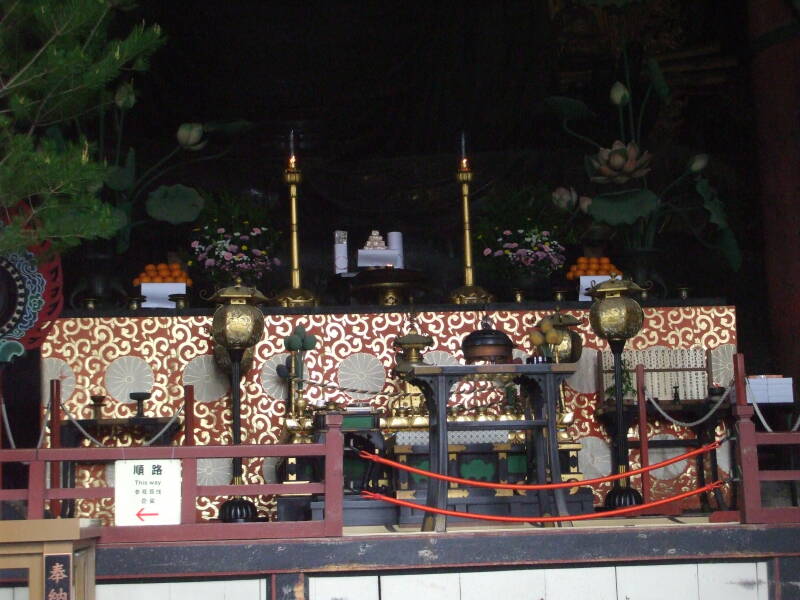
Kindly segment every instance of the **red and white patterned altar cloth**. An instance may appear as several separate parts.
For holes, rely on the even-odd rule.
[[[62,381],[62,396],[66,409],[77,418],[93,418],[91,395],[107,395],[102,418],[129,418],[136,409],[127,394],[136,391],[150,391],[153,397],[144,404],[146,416],[172,416],[183,403],[183,384],[195,385],[197,426],[194,436],[196,444],[231,444],[231,415],[227,379],[214,365],[210,334],[211,316],[182,316],[150,317],[145,314],[128,317],[62,318],[56,321],[42,347],[42,381],[56,378]],[[391,374],[396,361],[395,338],[409,331],[409,314],[401,312],[369,312],[340,314],[266,315],[265,335],[255,348],[252,367],[244,374],[242,386],[242,443],[275,443],[282,437],[285,408],[285,383],[275,374],[275,367],[287,358],[282,340],[299,324],[320,340],[316,349],[305,354],[306,377],[311,380],[370,392],[348,393],[309,385],[306,395],[311,403],[359,401],[382,407],[390,401],[386,395],[403,391],[402,383]],[[640,350],[655,346],[710,349],[716,379],[726,385],[736,344],[736,314],[733,306],[645,307],[644,327],[625,347]],[[592,332],[588,322],[588,310],[563,310],[583,321],[577,328],[585,343],[578,372],[568,380],[565,395],[566,408],[576,414],[570,433],[585,445],[581,453],[581,468],[587,477],[608,473],[608,439],[595,417],[599,400],[596,388],[597,351],[608,351],[607,343]],[[415,313],[419,332],[434,338],[434,345],[425,352],[426,361],[437,365],[462,363],[461,339],[479,327],[484,311],[449,310]],[[495,328],[506,332],[517,347],[515,358],[524,359],[532,349],[527,333],[537,322],[553,311],[505,310],[487,312]],[[654,499],[694,487],[697,478],[694,463],[679,463],[683,465],[656,479],[653,495]],[[101,467],[79,471],[77,486],[101,485],[108,475]],[[692,436],[685,429],[662,423],[651,424],[649,435]],[[100,507],[85,501],[82,509],[108,520],[113,512],[110,501],[102,501]],[[246,467],[245,478],[253,482],[263,481],[263,466],[252,461]],[[138,442],[122,431],[114,440],[102,440],[109,445],[130,445]],[[206,517],[215,515],[217,501],[199,502],[198,509]],[[473,400],[464,393],[460,401],[468,406]],[[182,429],[174,443],[182,443],[186,436]],[[595,491],[599,502],[606,488]]]

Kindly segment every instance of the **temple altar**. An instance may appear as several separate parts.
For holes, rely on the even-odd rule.
[[[435,341],[423,355],[425,363],[436,366],[464,364],[460,341],[487,317],[514,342],[513,358],[523,364],[533,351],[527,331],[557,307],[553,304],[493,304],[486,307],[422,306],[410,307],[264,308],[266,327],[263,339],[254,347],[251,366],[243,373],[241,409],[242,444],[270,444],[285,441],[287,383],[277,372],[288,356],[283,341],[299,324],[318,339],[317,349],[304,353],[305,395],[310,405],[358,405],[388,412],[406,384],[393,373],[397,356],[393,341],[414,327]],[[59,379],[65,413],[76,419],[89,419],[96,415],[91,396],[105,396],[99,419],[123,419],[135,416],[137,405],[128,398],[131,392],[151,392],[142,407],[146,418],[170,418],[182,409],[185,385],[194,385],[194,432],[179,428],[172,443],[207,445],[232,443],[228,377],[214,363],[210,310],[155,310],[67,314],[55,322],[41,350],[43,382]],[[711,301],[694,300],[673,305],[644,304],[644,327],[626,346],[635,352],[659,347],[680,350],[708,349],[715,380],[723,386],[730,381],[731,357],[736,347],[736,308]],[[582,446],[578,456],[580,469],[587,478],[610,473],[609,438],[597,416],[605,401],[598,392],[598,354],[608,350],[606,342],[593,333],[588,321],[588,303],[564,302],[559,310],[580,320],[576,330],[583,339],[584,351],[574,373],[564,380],[564,407],[575,415],[567,434]],[[658,499],[696,486],[696,467],[685,460],[655,475],[651,497]],[[75,486],[94,487],[114,478],[107,465],[90,465],[77,469]],[[89,516],[109,522],[114,515],[111,499],[77,501],[77,516]],[[244,460],[244,482],[262,483],[274,477],[274,466],[261,459]],[[648,425],[648,436],[661,439],[692,437],[689,430],[657,420]],[[227,484],[224,459],[199,465],[197,477]],[[121,430],[100,440],[107,445],[137,445],[141,442],[132,431]],[[454,392],[455,401],[466,409],[476,409],[482,402],[471,388]],[[198,499],[197,510],[203,518],[216,518],[219,499]],[[599,505],[609,486],[601,485],[593,489],[595,505]],[[272,512],[275,504],[264,498],[255,500],[260,511]],[[684,500],[685,509],[698,506],[695,498]],[[631,463],[637,465],[637,450],[633,450]],[[721,457],[720,469],[730,468]]]

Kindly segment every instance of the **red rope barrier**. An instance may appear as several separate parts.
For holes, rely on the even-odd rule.
[[[470,486],[497,489],[528,490],[562,489],[575,487],[581,485],[591,485],[604,482],[613,481],[633,476],[669,465],[718,448],[722,443],[714,442],[700,448],[649,466],[625,472],[577,482],[565,482],[545,484],[507,484],[472,480],[435,473],[393,461],[362,450],[358,455],[362,458],[424,476]]]
[[[715,489],[723,485],[723,481],[716,481],[697,489],[674,496],[644,504],[596,513],[590,513],[575,515],[548,517],[505,517],[497,515],[481,515],[431,507],[410,502],[367,491],[362,491],[362,496],[369,499],[373,499],[428,512],[450,516],[481,520],[508,522],[543,523],[571,521],[579,521],[612,516],[624,515],[674,502]]]

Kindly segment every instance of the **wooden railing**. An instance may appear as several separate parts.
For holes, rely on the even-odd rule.
[[[156,447],[13,449],[0,450],[0,464],[14,462],[28,464],[28,489],[0,489],[0,501],[27,501],[27,519],[40,519],[44,517],[46,503],[66,500],[114,498],[114,487],[85,488],[46,488],[46,464],[77,460],[83,463],[99,463],[116,460],[151,460],[180,459],[182,463],[181,502],[181,521],[178,525],[122,526],[98,527],[99,543],[135,542],[314,537],[336,537],[342,535],[343,473],[343,438],[341,430],[342,416],[331,414],[326,417],[326,430],[323,443],[225,446],[164,446]],[[324,480],[320,483],[222,485],[197,485],[197,460],[204,458],[316,457],[324,457]],[[216,521],[197,521],[196,497],[277,495],[282,494],[324,494],[324,520],[275,522],[223,523]]]
[[[733,409],[737,439],[737,460],[740,468],[741,480],[739,487],[739,507],[742,523],[779,523],[800,522],[800,507],[763,507],[761,495],[761,481],[800,481],[800,470],[759,469],[758,448],[762,446],[791,446],[800,447],[800,432],[777,432],[773,433],[757,432],[753,421],[754,409],[747,403],[746,374],[743,354],[736,354],[734,358],[734,373],[736,389],[736,402]]]

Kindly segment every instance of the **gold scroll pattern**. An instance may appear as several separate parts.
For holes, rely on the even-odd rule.
[[[211,353],[210,316],[66,318],[57,320],[42,347],[42,358],[54,357],[64,360],[75,374],[76,384],[71,397],[63,399],[68,410],[78,418],[92,418],[91,394],[107,394],[103,375],[111,362],[122,356],[138,356],[145,360],[153,373],[152,398],[144,404],[147,416],[171,417],[183,403],[182,371],[193,358]],[[254,348],[253,366],[242,377],[242,444],[267,444],[280,442],[285,411],[285,398],[271,397],[261,386],[259,375],[265,360],[285,351],[282,339],[300,324],[320,341],[316,349],[305,354],[306,378],[323,383],[337,385],[339,363],[356,352],[374,355],[384,368],[385,378],[380,393],[367,400],[375,407],[385,407],[389,401],[387,395],[403,391],[399,382],[390,375],[395,363],[394,339],[408,330],[408,315],[400,312],[296,315],[266,315],[265,337]],[[733,306],[646,308],[643,330],[628,342],[627,348],[640,349],[660,345],[678,348],[709,347],[736,343],[736,314]],[[444,351],[463,361],[460,345],[464,336],[478,328],[483,311],[431,311],[415,314],[418,330],[436,340],[430,350]],[[231,444],[231,414],[228,394],[219,399],[195,404],[196,445]],[[553,311],[504,310],[487,313],[495,328],[507,333],[517,348],[529,354],[532,350],[527,333],[539,320]],[[565,401],[576,417],[570,431],[578,439],[591,435],[609,440],[594,416],[599,404],[596,394],[579,394],[567,387]],[[582,321],[577,328],[587,348],[607,350],[607,343],[593,334],[588,321],[588,310],[564,310]],[[353,399],[345,392],[308,385],[307,394],[310,403],[348,403]],[[695,474],[692,465],[677,479],[658,483],[654,496],[668,495],[695,485]],[[133,415],[135,404],[108,397],[102,413],[103,418],[125,418]],[[113,520],[113,502],[82,501],[80,515]],[[81,468],[76,476],[78,486],[103,485],[102,469]],[[204,519],[215,518],[220,498],[202,498],[198,500],[198,514]],[[262,482],[262,460],[245,461],[245,482]],[[648,433],[669,433],[684,438],[691,434],[680,428],[662,423]],[[102,441],[108,445],[135,445],[142,442],[127,434]],[[267,511],[273,506],[269,499],[258,499],[259,509]],[[181,430],[174,443],[184,443],[186,433]],[[595,493],[599,502],[604,492],[602,487]],[[461,396],[468,403],[469,393]]]

